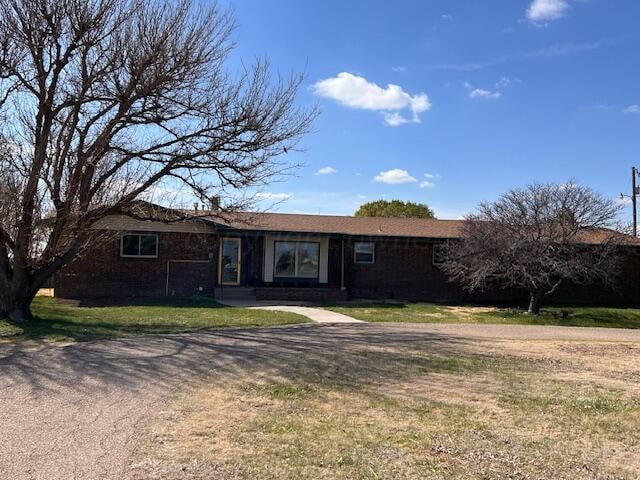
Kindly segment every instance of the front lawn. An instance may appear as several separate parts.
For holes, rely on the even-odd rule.
[[[370,303],[355,302],[326,307],[330,310],[354,317],[354,318],[370,322],[442,323],[471,323],[553,325],[591,327],[640,328],[640,309],[592,307],[556,307],[543,309],[542,314],[538,316],[527,315],[524,311],[517,309],[471,306],[454,306],[429,303],[374,302]]]
[[[159,412],[148,427],[133,464],[129,479],[162,479],[166,480],[215,478],[221,480],[316,479],[339,480],[359,479],[432,480],[494,479],[533,480],[560,479],[635,479],[640,469],[640,387],[637,370],[640,354],[639,344],[442,338],[425,336],[423,340],[403,340],[403,329],[372,342],[342,346],[321,345],[300,355],[293,352],[273,358],[269,366],[261,359],[247,365],[226,367],[181,394]]]
[[[72,303],[59,301],[49,297],[39,296],[33,301],[32,312],[38,318],[24,329],[0,320],[0,342],[28,339],[69,340],[85,340],[97,338],[110,338],[129,335],[155,333],[175,333],[229,327],[267,326],[300,323],[308,321],[305,317],[286,312],[265,311],[222,306],[210,299],[160,300],[134,301],[126,305],[82,306]]]

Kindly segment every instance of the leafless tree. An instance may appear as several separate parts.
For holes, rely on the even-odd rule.
[[[265,184],[289,167],[279,156],[296,147],[299,138],[310,129],[316,110],[296,108],[295,99],[302,77],[271,80],[267,61],[259,61],[233,75],[228,67],[234,18],[216,7],[203,7],[181,0],[0,0],[0,315],[18,323],[30,319],[29,304],[41,285],[95,239],[91,224],[108,215],[118,213],[141,215],[138,200],[168,188],[185,190],[204,203],[222,193],[245,192]],[[230,201],[226,203],[237,208],[238,202]]]
[[[539,314],[541,302],[545,296],[553,294],[564,281],[577,285],[600,281],[602,285],[614,285],[618,271],[619,249],[624,241],[623,236],[614,230],[619,212],[619,205],[586,187],[570,182],[563,184],[534,184],[522,189],[511,190],[492,203],[481,203],[477,213],[468,217],[464,223],[462,240],[450,244],[443,270],[454,280],[471,292],[494,288],[518,288],[529,292],[530,298],[528,313]]]

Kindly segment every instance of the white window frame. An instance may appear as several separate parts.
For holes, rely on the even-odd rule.
[[[354,263],[363,264],[374,264],[376,259],[376,246],[375,242],[354,242]],[[364,245],[372,245],[372,252],[367,251],[365,252],[359,252],[369,254],[370,252],[372,256],[370,261],[366,261],[358,260],[357,257],[358,251],[358,247]]]
[[[435,267],[440,267],[446,262],[442,261],[438,262],[436,260],[436,249],[437,247],[442,248],[442,247],[446,248],[447,244],[447,242],[434,242],[432,248],[432,265]]]
[[[136,232],[126,232],[121,235],[120,240],[120,256],[123,258],[142,258],[151,259],[158,258],[159,248],[159,235],[154,233]],[[136,255],[124,254],[124,236],[151,236],[155,237],[156,244],[155,253],[154,255],[142,255],[139,253]],[[138,252],[140,252],[140,238],[138,241]]]

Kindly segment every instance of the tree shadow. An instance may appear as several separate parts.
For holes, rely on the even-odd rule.
[[[64,300],[39,298],[34,302],[33,309],[35,316],[33,320],[23,325],[13,325],[0,320],[0,338],[11,341],[28,340],[60,340],[87,341],[97,339],[110,339],[129,335],[184,333],[218,328],[249,327],[270,325],[277,321],[254,314],[255,319],[251,316],[242,316],[243,310],[220,304],[210,298],[199,297],[186,299],[140,299],[130,300],[98,299],[83,301]],[[289,320],[282,323],[294,323]]]
[[[27,385],[33,395],[48,395],[70,390],[85,394],[93,394],[101,388],[113,388],[145,394],[164,392],[193,377],[215,374],[236,375],[250,375],[259,370],[283,377],[291,376],[295,371],[292,366],[312,362],[324,363],[331,369],[337,358],[348,359],[355,373],[362,347],[380,347],[379,356],[380,367],[371,377],[359,371],[360,382],[377,381],[397,374],[394,364],[401,360],[396,353],[385,353],[383,349],[399,347],[431,348],[440,352],[458,347],[468,341],[455,336],[385,328],[356,324],[347,326],[305,325],[271,328],[231,329],[175,335],[151,335],[72,344],[64,347],[46,346],[32,350],[17,344],[0,346],[0,378],[5,386],[5,392],[10,392],[12,386]],[[402,355],[403,361],[415,362],[417,360]],[[436,362],[437,368],[445,368]]]
[[[86,299],[75,301],[71,301],[75,306],[82,307],[157,307],[184,308],[225,308],[225,305],[220,304],[214,298],[201,296],[203,297],[177,298],[146,298],[142,297],[132,298],[100,298]]]

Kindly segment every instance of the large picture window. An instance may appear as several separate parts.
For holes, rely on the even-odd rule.
[[[158,258],[158,234],[138,233],[127,233],[122,235],[121,240],[120,251],[121,257],[144,258]]]
[[[375,262],[375,244],[372,242],[356,242],[354,245],[354,259],[355,263],[359,263],[372,264]]]
[[[319,255],[320,247],[319,243],[315,242],[283,241],[276,241],[274,244],[274,276],[281,278],[290,278],[317,279],[319,275]]]

